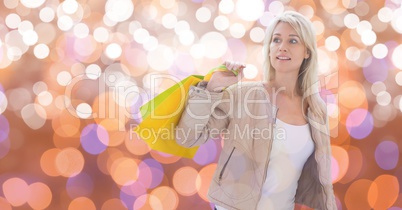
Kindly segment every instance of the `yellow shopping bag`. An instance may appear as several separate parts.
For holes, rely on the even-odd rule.
[[[195,85],[204,79],[204,80],[208,81],[213,73],[216,71],[222,71],[227,70],[225,66],[223,65],[211,70],[205,77],[200,75],[191,75],[172,86],[145,104],[140,107],[141,115],[143,120],[134,130],[140,138],[146,142],[152,149],[174,155],[189,158],[193,158],[199,147],[186,148],[176,143],[175,138],[175,128],[178,123],[183,112],[190,86]],[[232,73],[237,75],[237,71]]]

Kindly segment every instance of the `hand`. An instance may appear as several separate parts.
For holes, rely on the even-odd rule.
[[[209,91],[219,92],[223,90],[227,87],[240,81],[243,76],[243,70],[246,66],[247,65],[237,62],[230,61],[226,61],[223,63],[229,71],[217,71],[213,73],[211,79],[210,79],[206,88]],[[237,76],[231,71],[237,71],[238,75]]]

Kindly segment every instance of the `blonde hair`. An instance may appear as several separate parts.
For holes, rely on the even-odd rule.
[[[268,82],[275,79],[275,70],[271,64],[269,57],[270,50],[269,46],[273,36],[273,32],[278,23],[283,22],[290,24],[297,33],[309,53],[309,57],[302,62],[299,72],[299,74],[296,86],[298,92],[302,95],[304,100],[306,100],[308,105],[313,113],[324,119],[326,113],[324,104],[318,93],[319,93],[318,84],[318,66],[317,51],[315,30],[314,29],[311,22],[299,13],[292,11],[287,11],[276,17],[267,28],[264,46],[264,54],[265,58],[264,69],[264,82]]]

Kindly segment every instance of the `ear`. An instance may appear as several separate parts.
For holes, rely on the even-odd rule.
[[[305,54],[304,58],[307,59],[310,57],[310,50],[308,49],[307,48]]]

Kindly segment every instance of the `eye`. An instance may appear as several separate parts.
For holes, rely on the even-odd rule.
[[[299,42],[295,39],[291,39],[289,42],[292,44],[297,44]]]
[[[275,38],[271,41],[274,43],[280,43],[280,39],[279,38]]]

